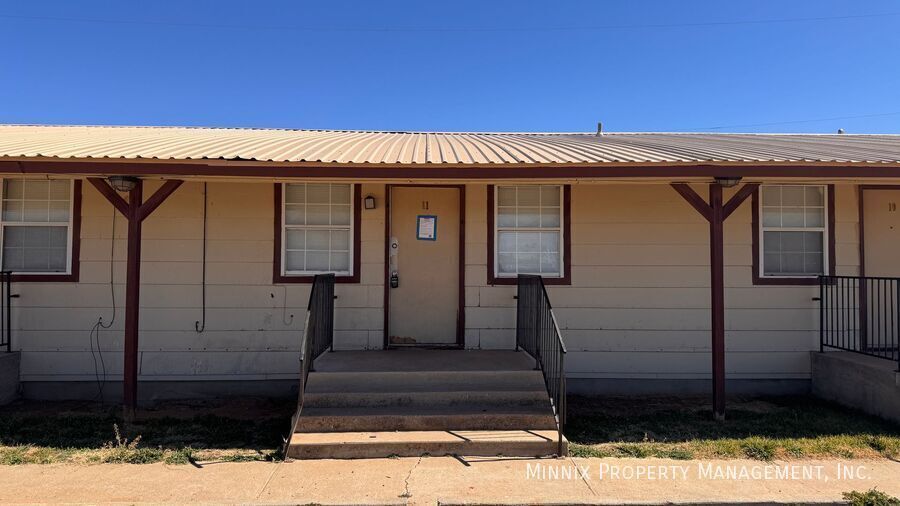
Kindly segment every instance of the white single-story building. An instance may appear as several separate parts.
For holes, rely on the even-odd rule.
[[[35,398],[94,398],[104,383],[103,396],[121,398],[125,380],[125,400],[230,393],[287,392],[297,384],[300,343],[313,274],[335,273],[334,350],[380,350],[405,346],[488,350],[516,348],[517,274],[541,275],[568,351],[564,370],[570,393],[707,392],[711,383],[740,392],[797,392],[809,389],[812,351],[820,350],[820,290],[820,275],[900,277],[900,135],[856,135],[605,133],[445,133],[78,126],[1,126],[0,131],[2,270],[10,272],[12,298],[4,301],[12,350],[20,353],[23,395]],[[878,334],[895,358],[900,310]],[[851,329],[859,346],[859,324]]]

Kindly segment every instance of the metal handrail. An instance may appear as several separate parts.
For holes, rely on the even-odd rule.
[[[2,271],[0,274],[0,287],[2,303],[0,306],[0,351],[5,348],[5,352],[9,353],[12,351],[11,328],[11,299],[19,296],[11,294],[11,283],[12,273],[8,271]]]
[[[303,406],[309,372],[313,370],[313,362],[326,351],[333,350],[334,294],[335,274],[323,274],[315,276],[310,294],[301,344],[300,356],[301,368],[298,389],[298,398],[297,407],[291,421],[290,432],[284,440],[284,445],[282,455],[286,457],[288,448],[298,423]]]
[[[820,351],[831,348],[898,362],[900,370],[900,278],[848,276],[819,276],[820,326]]]
[[[565,362],[566,348],[542,278],[534,275],[519,275],[517,279],[517,310],[516,349],[522,349],[535,359],[535,369],[541,370],[556,422],[558,433],[558,455],[563,456],[563,435],[566,419],[566,393]]]

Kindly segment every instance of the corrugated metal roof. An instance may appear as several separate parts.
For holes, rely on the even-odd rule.
[[[196,160],[246,160],[276,162],[314,162],[328,164],[439,164],[456,165],[505,164],[563,164],[600,165],[612,163],[655,164],[694,162],[777,163],[836,163],[900,164],[900,135],[661,133],[497,133],[399,132],[157,127],[0,125],[0,160],[12,158]]]

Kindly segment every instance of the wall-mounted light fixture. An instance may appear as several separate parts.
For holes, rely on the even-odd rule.
[[[371,210],[376,208],[376,204],[375,197],[371,195],[367,195],[364,199],[364,208],[367,210]]]
[[[715,182],[725,188],[731,188],[737,186],[741,181],[743,177],[729,176],[718,176],[714,178]]]
[[[119,192],[129,192],[134,189],[138,182],[138,178],[127,176],[111,176],[107,178],[108,183],[112,186],[112,188]]]

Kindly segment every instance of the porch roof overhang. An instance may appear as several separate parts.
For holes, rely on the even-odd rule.
[[[406,179],[488,179],[673,178],[725,176],[823,178],[900,178],[900,135],[661,133],[476,133],[327,131],[156,127],[35,126],[0,126],[0,173],[105,175],[126,174],[171,177],[214,177]]]

